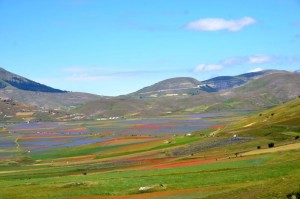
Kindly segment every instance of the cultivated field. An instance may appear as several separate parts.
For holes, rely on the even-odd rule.
[[[3,124],[0,143],[0,198],[126,198],[287,198],[299,192],[300,172],[300,152],[299,147],[300,123],[295,119],[298,115],[291,116],[288,125],[281,123],[279,118],[273,122],[268,121],[268,125],[256,126],[254,119],[240,113],[225,113],[203,114],[165,118],[126,120],[96,121],[31,123]],[[269,148],[269,143],[274,143],[273,147]]]

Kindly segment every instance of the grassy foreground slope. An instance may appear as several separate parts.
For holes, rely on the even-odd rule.
[[[283,104],[262,112],[249,117],[245,119],[230,125],[224,128],[221,132],[234,134],[238,133],[244,136],[254,136],[263,137],[261,136],[272,138],[279,141],[285,140],[300,135],[300,98],[299,98]]]
[[[22,170],[12,173],[8,173],[1,172],[1,190],[0,194],[1,198],[108,198],[138,198],[214,198],[218,197],[227,198],[285,198],[290,193],[297,191],[299,185],[300,175],[299,169],[300,157],[299,151],[291,151],[284,153],[278,153],[248,157],[243,157],[226,160],[222,160],[206,164],[201,164],[190,166],[147,170],[138,168],[95,173],[84,175],[80,174],[80,166],[72,165],[68,166],[33,169]],[[155,187],[147,191],[140,191],[140,187]]]

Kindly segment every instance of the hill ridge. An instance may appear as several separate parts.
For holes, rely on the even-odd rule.
[[[59,93],[65,93],[68,91],[62,91],[64,90],[57,89],[44,85],[21,76],[10,72],[0,67],[0,80],[1,80],[0,84],[0,88],[6,88],[7,86],[11,86],[21,90],[30,91],[40,92]]]
[[[41,107],[54,109],[59,108],[68,108],[76,106],[95,100],[102,98],[102,96],[86,93],[74,92],[70,92],[57,89],[44,85],[21,76],[10,72],[4,69],[5,68],[0,68],[0,97],[7,97],[29,105]]]
[[[138,91],[128,94],[128,96],[151,97],[165,96],[180,95],[197,95],[205,93],[217,92],[219,91],[226,90],[238,87],[246,84],[251,81],[270,74],[279,73],[290,73],[286,71],[276,70],[265,70],[263,71],[255,72],[251,72],[233,76],[220,76],[212,78],[207,80],[201,81],[191,77],[180,77],[170,78],[163,80],[151,85],[138,90]]]

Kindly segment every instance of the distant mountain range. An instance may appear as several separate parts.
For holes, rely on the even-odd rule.
[[[110,117],[114,116],[137,117],[154,117],[159,115],[182,114],[189,114],[214,111],[251,110],[257,110],[277,105],[296,98],[300,95],[300,74],[286,71],[269,70],[253,73],[248,73],[236,76],[217,77],[206,81],[201,82],[191,78],[174,78],[165,80],[125,96],[117,97],[113,99],[101,99],[84,105],[78,108],[79,112],[95,117]]]
[[[254,80],[267,75],[277,73],[286,73],[286,71],[270,70],[267,70],[263,71],[247,73],[235,76],[224,76],[216,77],[202,82],[210,87],[211,87],[217,91],[225,90],[238,87],[244,85],[250,81]]]
[[[115,97],[106,97],[86,93],[68,92],[46,86],[1,69],[0,72],[0,97],[7,97],[18,101],[22,103],[47,108],[76,108],[71,111],[94,118],[105,117],[148,117],[175,114],[189,114],[213,111],[240,110],[255,110],[276,105],[297,98],[300,94],[300,73],[275,70],[269,70],[232,76],[223,76],[217,77],[201,82],[193,78],[185,77],[171,78],[141,89],[133,93],[127,95]]]
[[[135,92],[129,95],[131,96],[148,97],[168,96],[183,95],[198,95],[202,93],[209,92],[209,93],[213,92],[217,92],[234,88],[241,86],[251,81],[270,74],[277,73],[288,73],[287,71],[269,70],[264,71],[247,73],[235,76],[221,76],[217,77],[201,82],[193,78],[187,77],[183,77],[173,78],[161,81],[153,85],[146,87]]]

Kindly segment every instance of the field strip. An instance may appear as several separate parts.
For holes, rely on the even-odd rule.
[[[300,143],[296,143],[294,144],[290,144],[282,146],[272,148],[264,149],[260,149],[252,151],[247,152],[242,154],[242,156],[253,155],[255,155],[267,153],[272,153],[282,151],[292,150],[296,149],[300,149]]]
[[[18,142],[19,138],[17,137],[14,142],[16,143],[16,150],[19,151],[20,150],[20,146]]]
[[[87,196],[83,196],[63,197],[63,199],[117,199],[142,199],[155,198],[159,199],[164,198],[198,198],[200,196],[210,196],[212,192],[218,192],[222,193],[224,191],[222,190],[230,189],[234,189],[237,187],[247,187],[252,184],[248,182],[246,183],[237,183],[222,185],[205,186],[196,188],[174,189],[169,189],[151,192],[149,193],[143,193],[128,195],[117,195],[113,196],[107,195]]]
[[[257,122],[254,122],[249,124],[244,126],[245,127],[249,127],[255,124]]]
[[[22,172],[32,171],[45,170],[45,168],[33,168],[31,169],[16,170],[12,170],[4,171],[0,171],[0,174],[17,173]]]

